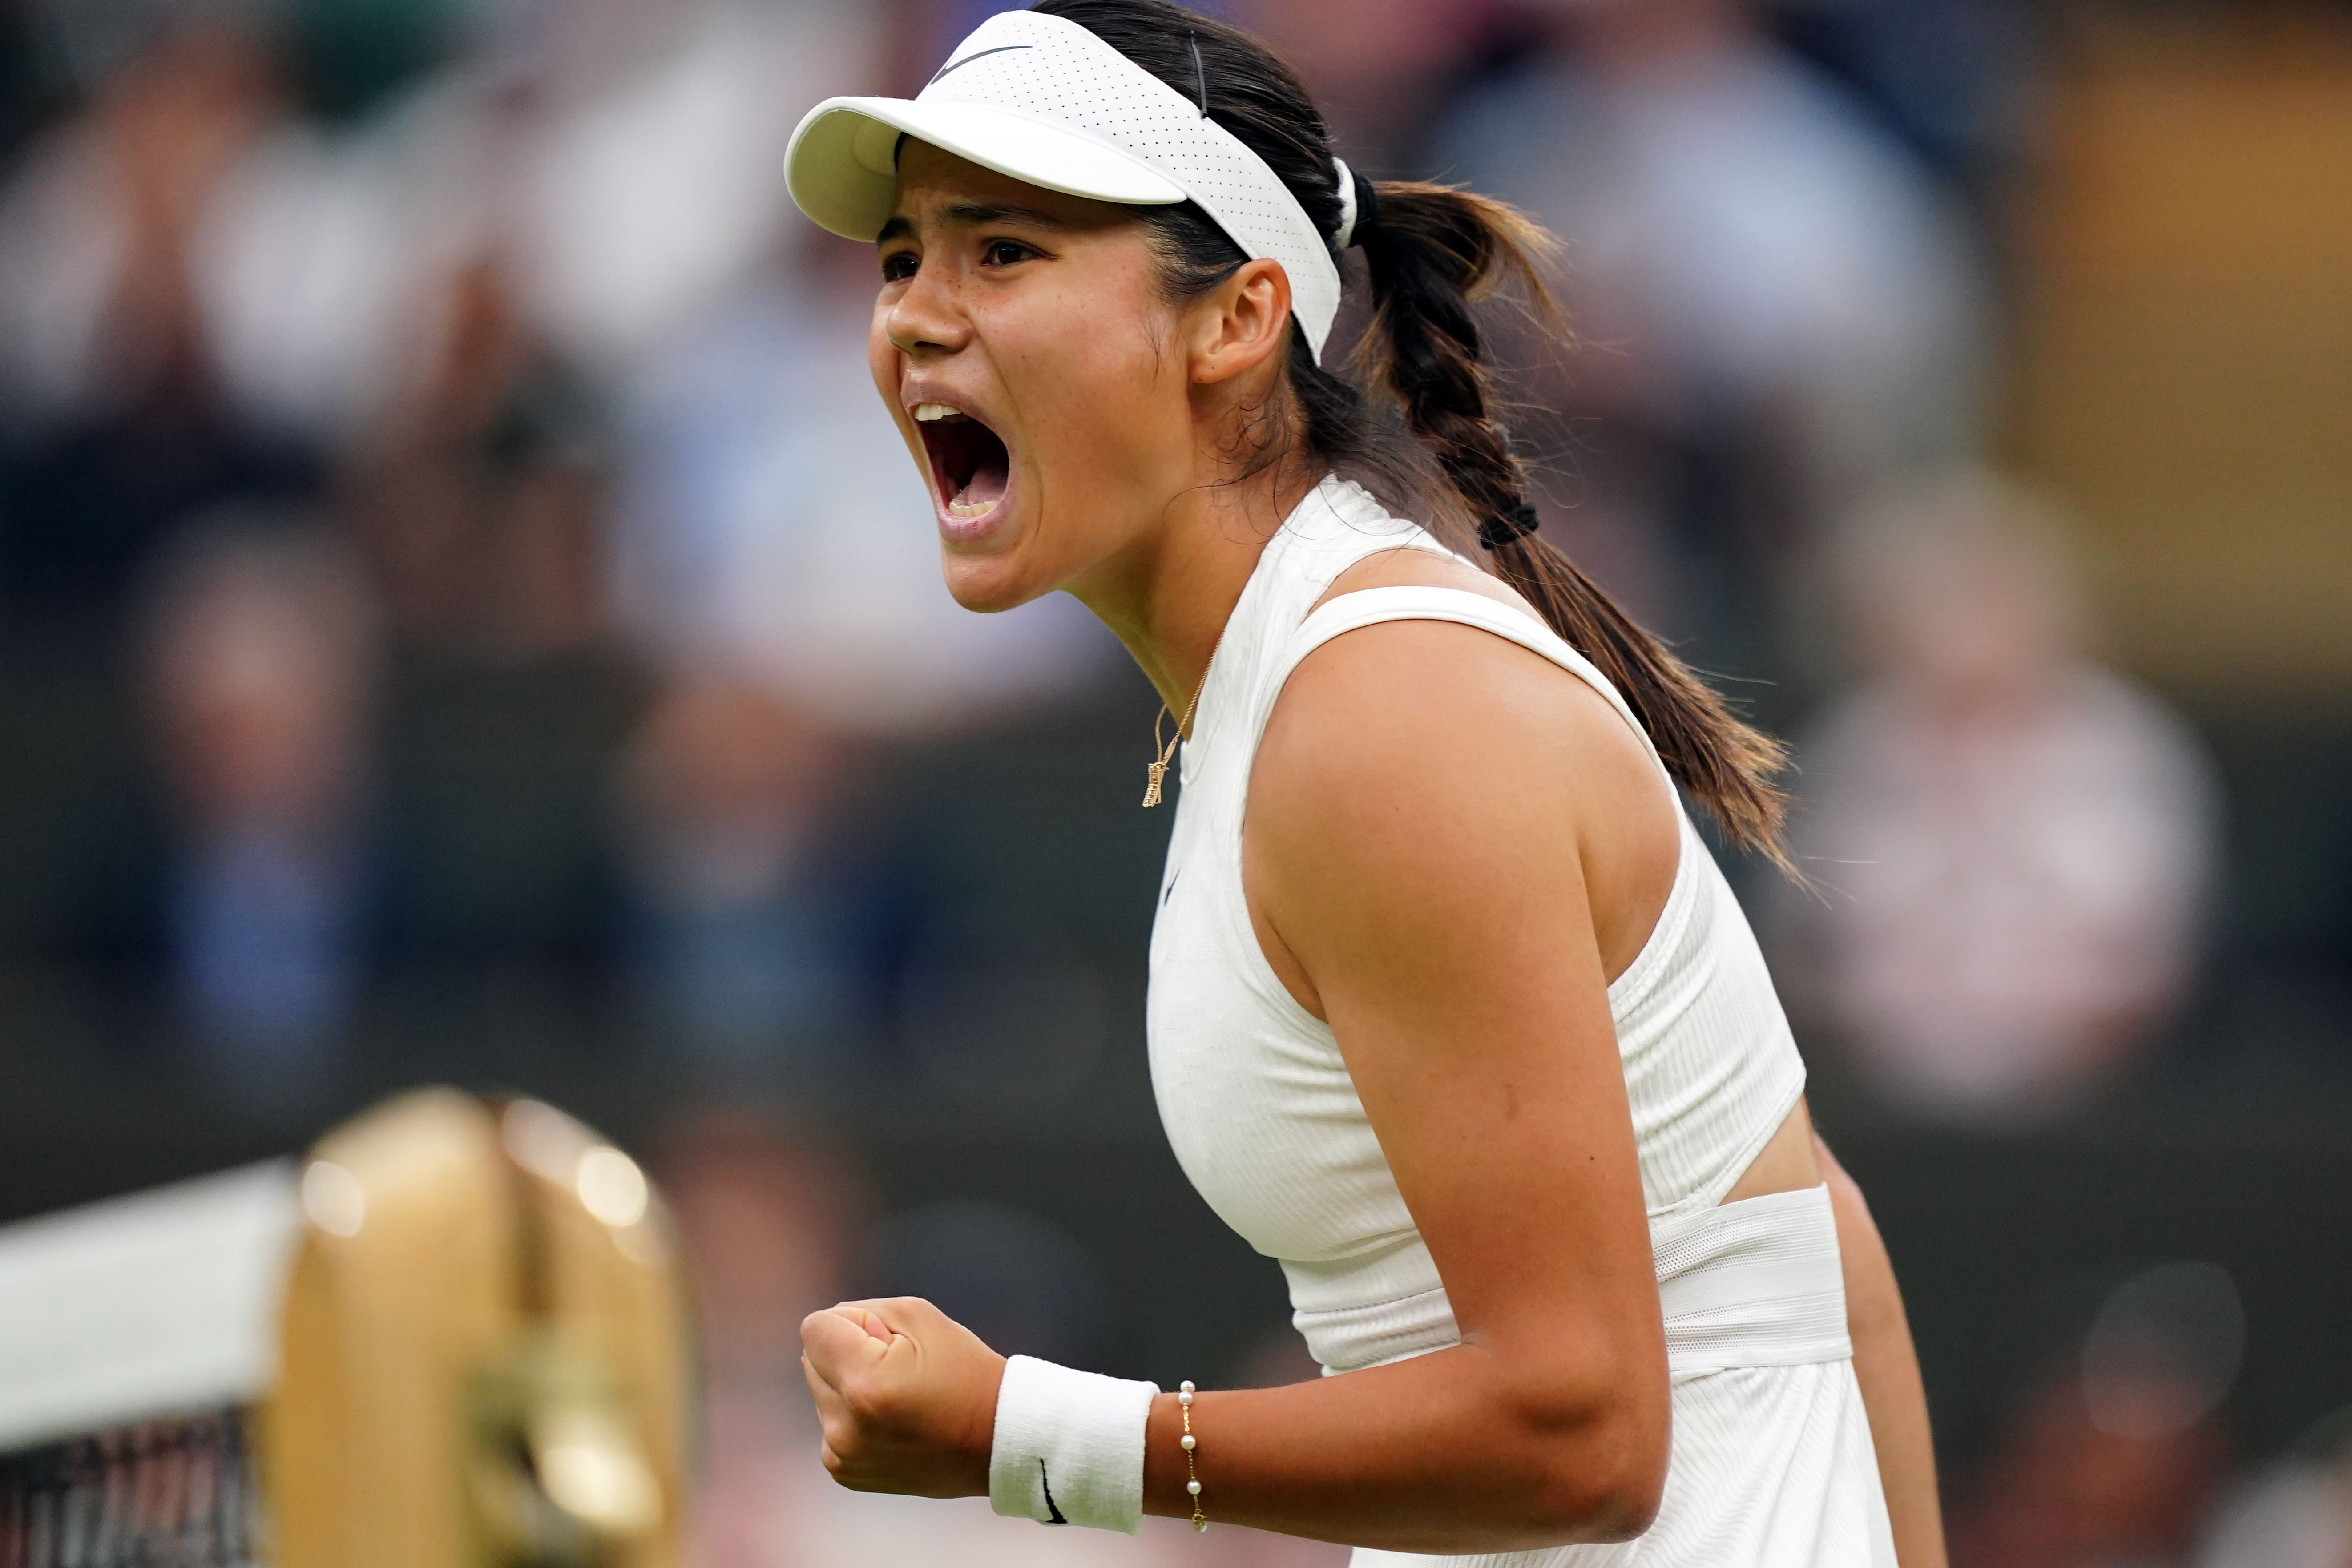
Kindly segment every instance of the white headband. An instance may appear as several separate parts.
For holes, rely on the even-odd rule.
[[[1290,282],[1295,315],[1318,362],[1338,310],[1342,281],[1330,250],[1295,196],[1259,155],[1205,113],[1202,104],[1167,86],[1086,28],[1058,16],[1013,10],[992,16],[962,42],[916,100],[853,97],[828,99],[803,117],[787,154],[787,179],[794,199],[819,226],[851,237],[872,240],[889,216],[896,191],[896,150],[903,133],[1019,180],[1066,193],[1132,205],[1194,201],[1249,257],[1280,263]],[[1342,237],[1353,226],[1354,181],[1341,172]]]

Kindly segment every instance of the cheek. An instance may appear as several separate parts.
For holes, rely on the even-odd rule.
[[[929,458],[902,409],[899,396],[900,356],[886,334],[883,312],[877,304],[869,332],[868,348],[869,372],[874,386],[919,468],[928,477]]]
[[[1160,324],[1138,302],[1096,289],[1040,289],[1036,298],[1008,303],[979,322],[1033,450],[1023,455],[1056,467],[1132,468],[1134,459],[1189,427],[1182,378],[1176,356],[1159,351],[1155,334]]]
[[[884,313],[878,302],[869,322],[868,351],[869,372],[877,390],[887,405],[896,406],[899,377],[899,355],[887,338]]]

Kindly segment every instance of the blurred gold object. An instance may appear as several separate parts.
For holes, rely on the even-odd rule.
[[[473,1513],[494,1562],[553,1568],[635,1561],[628,1552],[657,1529],[665,1517],[661,1489],[615,1378],[603,1360],[550,1333],[534,1337],[484,1370],[476,1381],[473,1442],[466,1465]]]
[[[305,1228],[287,1291],[279,1383],[264,1415],[262,1454],[278,1568],[671,1568],[679,1559],[690,1383],[688,1319],[668,1219],[635,1163],[569,1117],[534,1100],[492,1105],[448,1089],[426,1089],[393,1101],[322,1140],[301,1178]]]

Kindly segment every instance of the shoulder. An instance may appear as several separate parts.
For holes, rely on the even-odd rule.
[[[1560,776],[1561,769],[1629,765],[1645,780],[1655,773],[1644,746],[1608,700],[1576,674],[1517,643],[1472,625],[1440,619],[1377,620],[1326,640],[1300,659],[1276,700],[1260,752],[1262,773],[1321,761],[1350,767],[1374,766],[1382,773],[1460,775],[1458,784],[1471,788],[1507,777],[1517,763]],[[1367,556],[1340,574],[1308,613],[1365,590],[1421,587],[1476,595],[1542,628],[1539,614],[1512,587],[1458,557],[1402,545]]]
[[[1276,700],[1253,764],[1249,832],[1264,849],[1286,858],[1339,858],[1365,873],[1385,859],[1434,875],[1436,862],[1512,858],[1534,874],[1552,848],[1573,852],[1593,831],[1620,836],[1628,823],[1672,824],[1671,805],[1645,746],[1612,704],[1577,675],[1527,647],[1470,624],[1432,619],[1381,620],[1330,637],[1302,658]],[[1319,605],[1367,589],[1421,586],[1474,594],[1536,621],[1535,611],[1511,588],[1465,562],[1421,549],[1402,548],[1370,556],[1343,574]]]

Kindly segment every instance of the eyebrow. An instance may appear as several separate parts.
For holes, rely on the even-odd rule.
[[[948,223],[966,226],[978,226],[1008,222],[1066,232],[1072,226],[1065,220],[1043,210],[1009,204],[971,202],[957,202],[947,206],[940,215]],[[914,234],[913,221],[904,215],[892,216],[877,236],[877,245]]]
[[[1060,217],[1038,209],[1011,204],[959,202],[947,206],[942,216],[950,223],[976,226],[1008,221],[1058,230],[1067,230],[1071,226]]]

